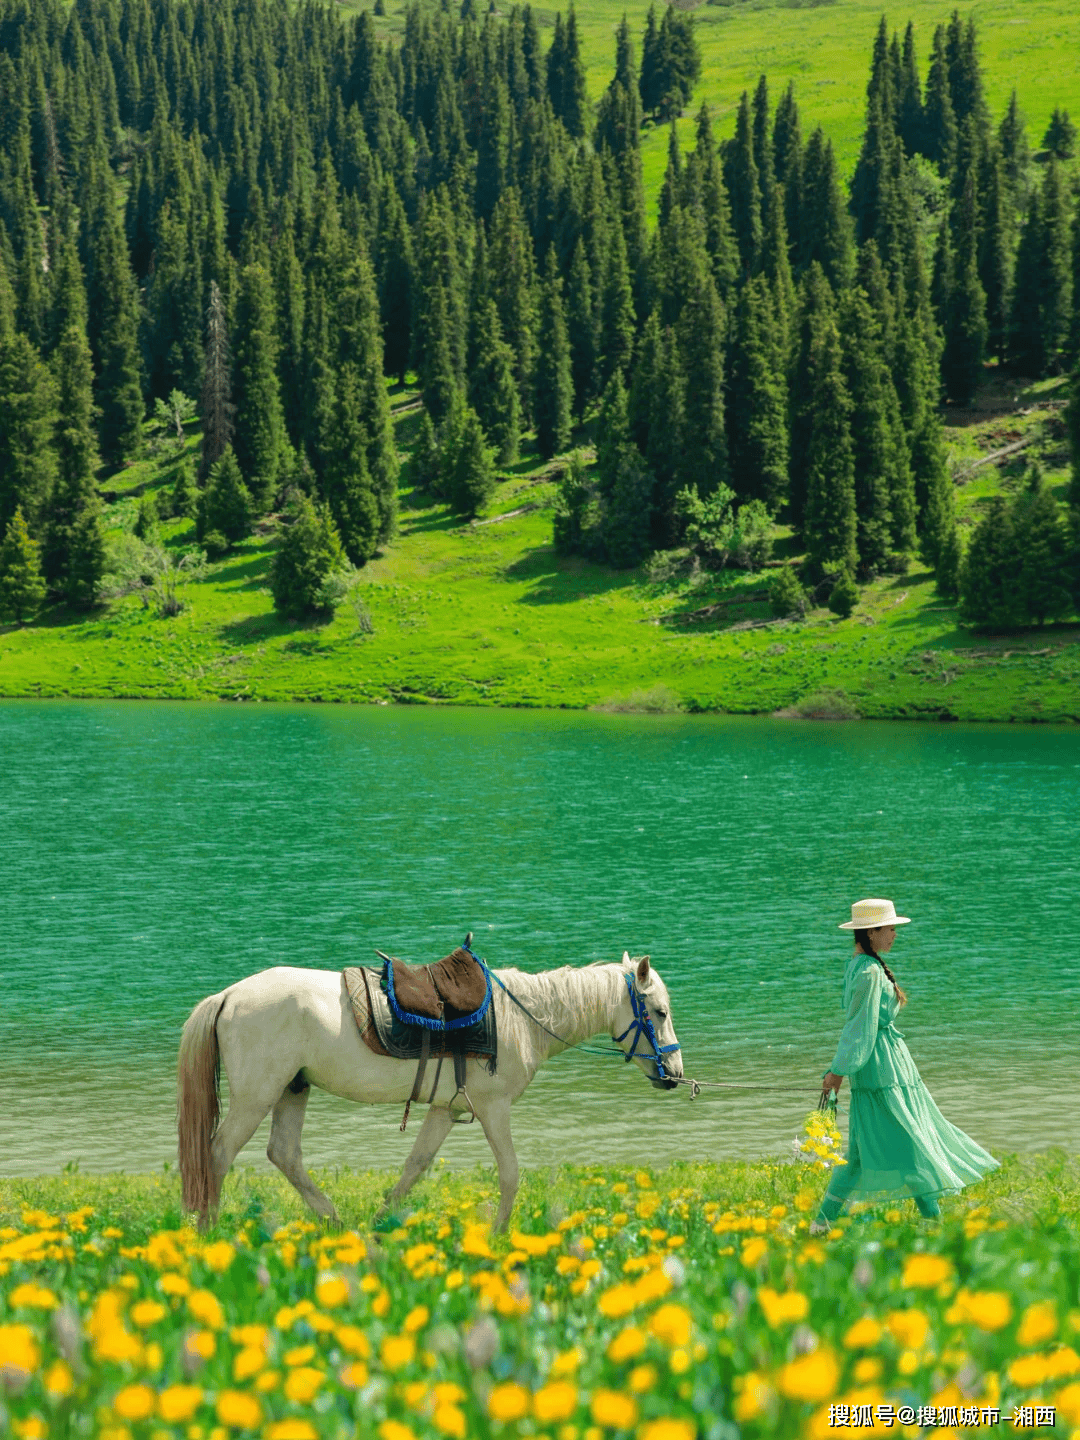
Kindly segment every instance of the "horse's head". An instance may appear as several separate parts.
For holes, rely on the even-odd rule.
[[[622,963],[624,988],[615,1017],[612,1038],[629,1060],[634,1059],[655,1087],[670,1091],[677,1088],[677,1078],[684,1074],[681,1052],[673,1024],[667,988],[646,956],[632,961],[628,952],[624,952]]]

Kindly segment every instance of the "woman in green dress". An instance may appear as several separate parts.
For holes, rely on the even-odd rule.
[[[929,1219],[940,1216],[939,1194],[954,1194],[998,1167],[999,1161],[944,1118],[923,1083],[894,1019],[907,998],[884,959],[894,943],[897,926],[909,923],[908,917],[897,917],[891,900],[867,899],[852,905],[852,918],[838,928],[854,931],[855,947],[844,973],[843,998],[846,1019],[833,1061],[822,1082],[823,1094],[839,1089],[845,1075],[851,1078],[847,1164],[836,1167],[810,1233],[828,1231],[849,1198],[884,1200],[912,1196],[921,1214]]]

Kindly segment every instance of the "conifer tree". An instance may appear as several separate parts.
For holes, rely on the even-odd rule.
[[[922,95],[915,47],[913,22],[909,20],[905,31],[897,122],[897,126],[907,157],[923,152],[924,140],[924,119]]]
[[[220,534],[231,546],[250,534],[254,511],[253,504],[234,451],[229,445],[212,468],[200,497],[196,521],[196,537],[201,542],[211,534]]]
[[[1003,363],[1007,355],[1013,276],[1012,250],[1013,216],[1009,203],[1008,184],[1000,151],[996,149],[989,160],[989,186],[985,199],[979,246],[979,277],[986,296],[987,338],[987,352]]]
[[[536,352],[535,330],[534,265],[531,239],[524,222],[519,193],[515,187],[509,187],[500,198],[493,213],[488,254],[488,265],[503,335],[515,354],[515,380],[522,409],[522,424],[527,425],[532,421],[533,372]],[[428,335],[439,335],[438,329],[429,321]]]
[[[934,33],[931,60],[926,89],[924,112],[924,154],[937,165],[941,175],[951,176],[955,165],[958,136],[957,118],[951,91],[946,44],[945,27],[939,24]]]
[[[271,504],[277,485],[285,438],[284,421],[276,363],[277,351],[276,322],[268,272],[259,264],[251,264],[241,271],[233,347],[235,392],[234,452],[257,513],[265,512]]]
[[[1015,581],[1022,563],[1012,518],[1004,496],[992,496],[986,510],[974,529],[961,569],[960,579],[959,612],[961,620],[981,627],[1008,628],[1021,624],[1024,618],[1022,597]]]
[[[724,374],[723,355],[726,324],[724,310],[703,255],[699,270],[700,277],[688,296],[676,326],[680,361],[684,382],[684,416],[679,474],[682,484],[694,487],[702,499],[709,498],[729,477],[727,437],[725,429]]]
[[[753,116],[753,149],[760,193],[763,225],[767,224],[775,179],[773,149],[771,133],[767,77],[763,74],[759,79],[752,102]]]
[[[948,398],[958,405],[970,405],[981,374],[987,339],[986,300],[978,272],[977,239],[977,220],[974,170],[969,168],[959,209],[954,268],[946,305],[945,342],[942,359],[942,375]]]
[[[1019,108],[1016,88],[1011,91],[1010,102],[998,131],[998,143],[1009,191],[1011,209],[1025,209],[1027,201],[1027,172],[1030,156],[1025,122]]]
[[[468,401],[478,415],[489,443],[494,447],[499,465],[506,466],[514,464],[518,456],[520,424],[520,408],[513,370],[514,354],[503,339],[494,300],[488,298],[481,303],[478,316],[475,361],[469,376]]]
[[[743,274],[749,276],[756,273],[760,259],[762,240],[761,188],[754,153],[753,123],[748,93],[743,91],[736,121],[736,132],[727,154],[725,169],[725,180],[731,207],[732,228],[738,248]]]
[[[1068,537],[1060,516],[1058,504],[1047,484],[1041,468],[1037,463],[1029,467],[1024,488],[1013,503],[1013,526],[1021,565],[1017,583],[1025,619],[1040,626],[1048,619],[1060,619],[1072,611],[1068,566]]]
[[[872,310],[865,289],[858,285],[847,294],[842,322],[845,377],[852,404],[850,425],[853,454],[857,532],[856,544],[861,572],[867,577],[881,568],[890,547],[892,535],[891,499],[894,491],[903,487],[895,472],[907,469],[907,455],[901,448],[904,439],[898,425],[890,423],[894,412],[898,415],[898,404],[885,356],[881,324]]]
[[[330,575],[345,568],[346,561],[341,542],[328,507],[315,505],[301,490],[293,498],[280,544],[271,562],[270,581],[275,608],[282,614],[298,617],[327,608],[325,583]]]
[[[774,170],[777,184],[783,189],[785,222],[788,235],[793,238],[797,235],[803,200],[802,194],[803,176],[803,149],[799,111],[795,99],[793,81],[789,83],[777,106],[773,130]]]
[[[739,256],[731,225],[730,205],[713,134],[709,107],[704,101],[697,116],[695,157],[701,179],[701,207],[705,228],[705,242],[714,280],[720,300],[726,304],[734,288],[739,268]]]
[[[100,586],[106,570],[107,554],[101,519],[101,505],[95,494],[78,511],[71,526],[67,546],[64,580],[64,595],[69,605],[78,610],[89,610],[97,602]]]
[[[492,450],[488,447],[479,418],[470,407],[466,407],[452,465],[446,480],[446,497],[453,512],[468,517],[474,516],[491,497],[497,485]]]
[[[570,442],[573,389],[570,348],[562,296],[563,288],[553,247],[547,253],[543,279],[540,288],[540,304],[534,409],[538,448],[542,457],[546,459],[565,450]]]
[[[222,293],[216,281],[212,280],[209,287],[209,303],[207,309],[201,408],[202,430],[200,464],[200,480],[204,482],[211,468],[217,463],[232,440],[235,410],[231,402],[231,360],[228,341],[228,330]]]
[[[17,508],[34,530],[40,530],[52,492],[56,470],[56,453],[52,442],[57,421],[56,388],[52,374],[26,335],[8,326],[6,334],[0,329],[0,525],[7,525]]]
[[[12,619],[20,626],[37,613],[45,599],[46,587],[40,564],[40,546],[30,535],[21,507],[17,506],[7,522],[0,546],[0,616]]]
[[[820,264],[830,285],[838,291],[846,287],[852,270],[852,244],[850,223],[842,197],[839,175],[831,143],[818,126],[807,142],[803,165],[802,188],[802,209],[792,233],[797,236],[796,271],[801,275],[815,262]]]
[[[1070,119],[1068,111],[1056,107],[1043,138],[1043,144],[1057,160],[1069,160],[1075,155],[1077,146],[1077,128]]]
[[[756,276],[740,293],[732,336],[729,400],[727,407],[732,486],[738,500],[761,499],[774,512],[786,497],[788,460],[787,389],[771,338],[775,323],[775,308],[766,278]]]
[[[597,307],[594,299],[593,280],[583,240],[579,235],[575,245],[569,272],[567,302],[567,327],[571,353],[571,371],[574,397],[573,412],[579,419],[583,418],[586,407],[595,394],[595,371],[597,366],[599,342]]]
[[[633,351],[635,324],[633,299],[625,247],[620,227],[615,227],[608,255],[601,304],[600,372],[605,386],[617,371],[624,379],[628,371]]]
[[[93,374],[89,346],[82,325],[75,321],[65,328],[54,357],[57,391],[57,426],[55,434],[57,468],[43,550],[43,563],[47,581],[61,586],[69,569],[73,530],[82,511],[95,500],[94,474],[99,462],[94,425],[92,389]]]
[[[384,340],[384,371],[397,377],[399,384],[404,385],[411,345],[413,266],[412,237],[399,189],[386,177],[383,187],[383,210],[379,236],[378,266],[380,310]]]
[[[806,464],[806,497],[803,530],[808,560],[813,570],[821,572],[833,569],[853,571],[857,562],[854,463],[850,426],[852,404],[843,376],[840,338],[834,318],[830,314],[819,323],[812,340],[810,373],[811,416]]]
[[[789,398],[790,415],[789,510],[792,525],[799,531],[804,525],[809,477],[809,451],[814,419],[814,389],[821,330],[833,318],[835,298],[820,264],[813,263],[800,281],[799,303],[794,348],[793,374]]]
[[[674,326],[665,326],[660,331],[655,353],[655,369],[651,378],[647,441],[644,456],[653,479],[649,503],[652,543],[661,549],[676,544],[675,498],[682,475],[681,459],[684,451],[686,427],[686,380]]]
[[[91,320],[99,337],[94,355],[97,380],[95,399],[100,416],[99,435],[102,457],[114,467],[136,455],[141,443],[141,427],[144,411],[141,389],[138,344],[138,312],[134,281],[117,223],[102,212],[93,220],[94,281]]]

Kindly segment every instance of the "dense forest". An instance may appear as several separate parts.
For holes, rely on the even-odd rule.
[[[640,158],[642,124],[670,121],[689,104],[700,64],[690,15],[652,7],[641,37],[619,26],[611,80],[597,106],[588,102],[573,8],[543,47],[534,11],[410,6],[401,44],[378,41],[368,12],[346,22],[324,4],[257,0],[0,0],[0,522],[9,569],[39,558],[50,593],[91,605],[105,563],[98,500],[100,475],[137,455],[147,412],[202,421],[202,466],[177,487],[202,539],[227,546],[287,496],[309,544],[361,566],[395,531],[399,467],[387,383],[417,374],[425,415],[412,462],[418,479],[459,513],[474,514],[529,433],[545,458],[568,452],[576,425],[595,418],[596,464],[576,454],[560,482],[555,544],[623,567],[725,522],[745,543],[779,516],[802,537],[807,577],[869,578],[917,551],[955,596],[962,566],[942,430],[942,401],[968,405],[987,360],[1034,378],[1064,372],[1080,358],[1080,241],[1070,117],[1058,111],[1034,152],[1015,98],[997,120],[987,110],[974,23],[956,15],[936,29],[924,81],[912,29],[890,36],[883,18],[872,52],[863,147],[849,186],[824,133],[801,114],[792,85],[773,101],[766,77],[740,99],[733,137],[720,141],[707,105],[697,110],[695,148],[682,154],[674,124],[656,226],[648,227]],[[990,514],[975,537],[1012,568],[1033,524],[1056,575],[1038,620],[1070,610],[1076,547],[1036,472],[1017,501]]]

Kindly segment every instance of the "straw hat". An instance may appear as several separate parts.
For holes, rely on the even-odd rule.
[[[903,925],[911,922],[908,917],[897,916],[893,902],[887,899],[866,899],[852,904],[852,917],[850,921],[841,923],[838,928],[846,930],[869,929],[892,925]]]

